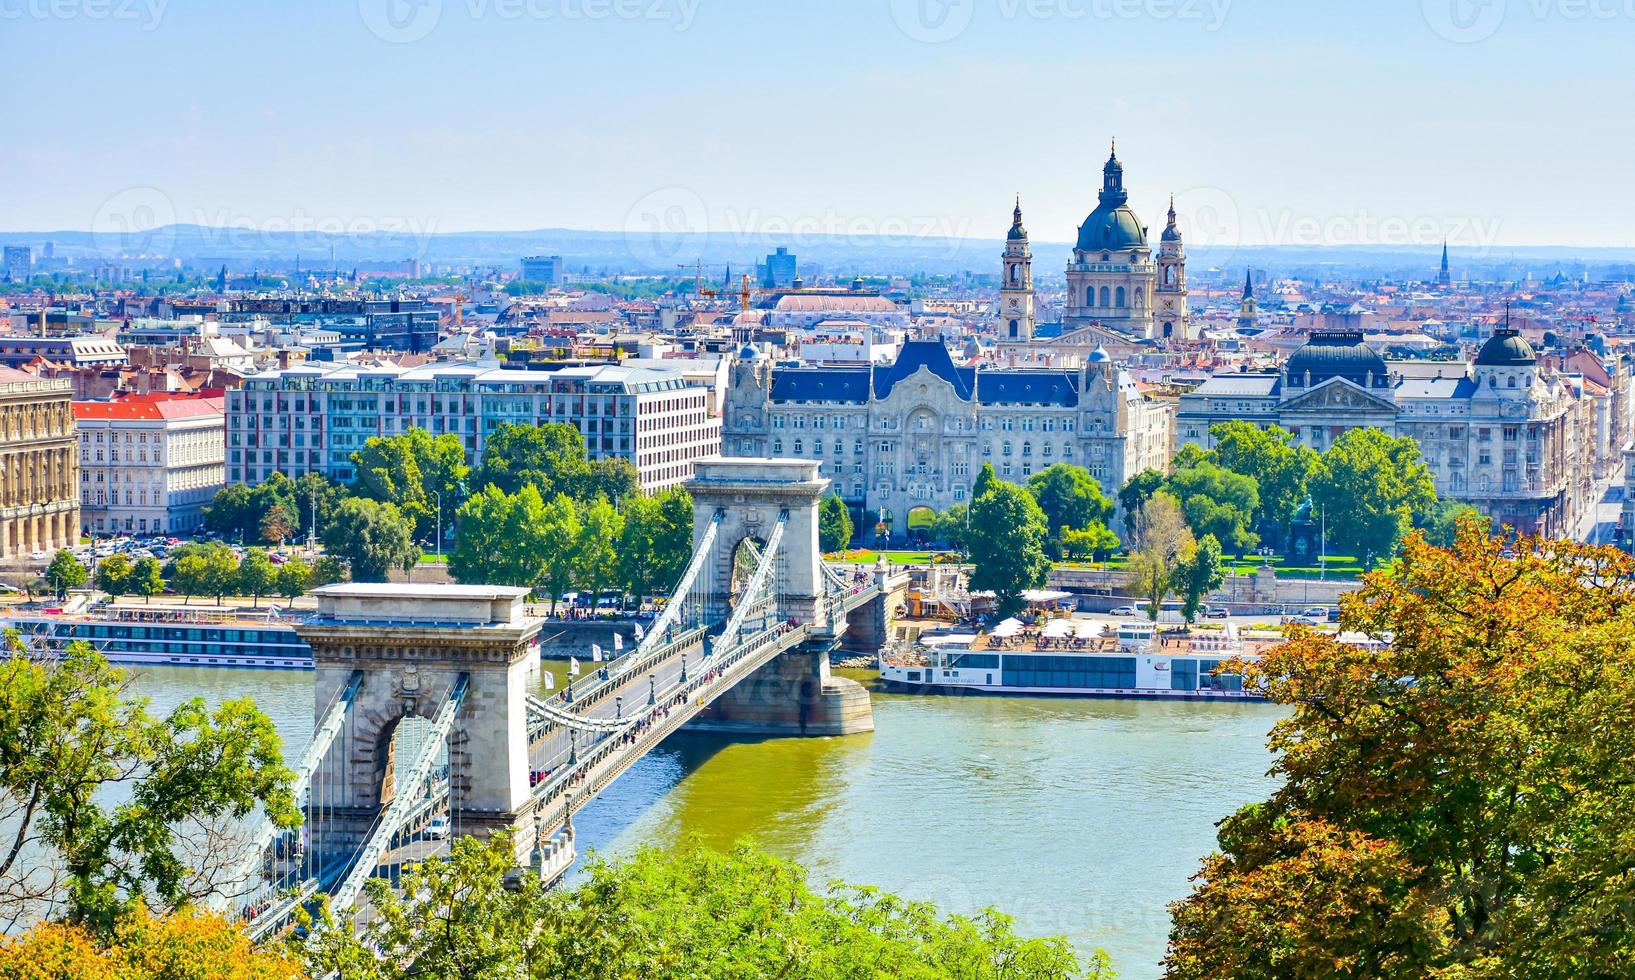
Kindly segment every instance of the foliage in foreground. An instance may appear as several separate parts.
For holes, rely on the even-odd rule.
[[[0,980],[276,980],[297,980],[304,975],[297,960],[282,951],[255,948],[241,931],[217,917],[186,909],[164,916],[153,916],[143,907],[137,907],[105,942],[84,927],[61,923],[43,923],[18,938],[0,939]]]
[[[1232,666],[1294,712],[1274,727],[1270,740],[1284,784],[1269,800],[1243,808],[1220,826],[1220,852],[1206,859],[1191,896],[1173,906],[1167,975],[1178,978],[1384,977],[1388,978],[1629,977],[1635,971],[1635,659],[1635,560],[1613,549],[1527,539],[1490,538],[1479,520],[1462,522],[1454,549],[1437,549],[1412,533],[1397,563],[1367,576],[1361,591],[1342,600],[1342,627],[1393,639],[1386,649],[1368,649],[1305,630],[1257,662]]]
[[[546,891],[531,873],[513,890],[502,885],[510,864],[510,844],[461,838],[449,860],[432,859],[404,874],[406,899],[397,897],[378,880],[369,883],[379,915],[356,937],[345,926],[322,932],[303,952],[313,976],[336,972],[341,980],[392,980],[423,976],[550,978],[698,977],[869,978],[1109,978],[1104,956],[1082,965],[1062,939],[1021,939],[1008,918],[990,910],[972,918],[942,917],[928,904],[908,902],[873,889],[835,885],[824,894],[810,889],[803,869],[742,844],[723,854],[691,841],[672,853],[648,847],[620,864],[594,861],[587,882],[570,891]]]

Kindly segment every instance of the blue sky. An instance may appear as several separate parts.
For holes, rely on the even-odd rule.
[[[535,228],[744,230],[823,229],[849,234],[1000,236],[1018,191],[1035,239],[1067,241],[1093,203],[1110,136],[1117,138],[1135,208],[1157,222],[1172,190],[1195,236],[1290,244],[1366,241],[1631,246],[1632,187],[1635,0],[829,0],[0,0],[0,63],[7,65],[0,156],[0,230],[105,229],[130,209],[196,223],[444,231]]]

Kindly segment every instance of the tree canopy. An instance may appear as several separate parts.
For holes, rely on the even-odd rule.
[[[1214,457],[1223,468],[1253,479],[1258,493],[1258,504],[1252,516],[1252,525],[1261,536],[1281,541],[1288,522],[1305,498],[1310,478],[1318,466],[1318,454],[1307,447],[1295,445],[1292,432],[1277,426],[1262,428],[1243,419],[1211,425],[1210,432],[1215,444]]]
[[[1156,622],[1164,601],[1177,586],[1177,570],[1190,558],[1196,542],[1177,501],[1168,492],[1158,491],[1147,498],[1135,515],[1133,533],[1134,551],[1130,554],[1125,570],[1127,585],[1132,595],[1142,597],[1148,617]]]
[[[849,509],[843,500],[832,493],[824,497],[819,506],[819,529],[820,549],[825,552],[836,552],[848,547],[853,535],[853,524]]]
[[[1330,553],[1353,554],[1366,565],[1394,554],[1404,534],[1430,517],[1438,503],[1432,475],[1421,457],[1417,442],[1412,437],[1393,437],[1376,428],[1355,428],[1346,431],[1321,457],[1310,483],[1311,496],[1323,515]]]
[[[1212,535],[1225,547],[1240,555],[1258,544],[1259,538],[1250,528],[1259,505],[1259,497],[1254,479],[1226,469],[1205,458],[1194,461],[1192,465],[1178,468],[1164,480],[1163,489],[1178,502],[1194,535]]]
[[[325,547],[331,554],[345,559],[348,563],[352,580],[360,582],[385,582],[392,567],[411,568],[420,559],[421,549],[412,541],[412,522],[405,518],[395,505],[367,499],[351,498],[340,505],[323,536]]]
[[[477,487],[495,486],[507,494],[515,494],[525,486],[533,486],[545,501],[560,493],[577,495],[590,471],[584,439],[577,427],[564,423],[548,423],[543,425],[517,424],[501,424],[485,439],[482,465],[473,475],[472,484]]]
[[[439,524],[446,529],[463,499],[468,469],[462,437],[454,433],[432,434],[417,426],[400,435],[370,437],[352,459],[357,475],[352,490],[358,496],[394,506],[411,525],[414,540],[428,539],[436,534]],[[343,510],[339,506],[333,520],[344,520]],[[439,496],[442,508],[441,517],[437,510]]]
[[[1027,483],[1027,487],[1046,518],[1048,551],[1058,558],[1062,552],[1062,538],[1066,531],[1085,531],[1103,524],[1114,508],[1112,503],[1103,493],[1099,484],[1084,467],[1065,463],[1056,463],[1034,474]]]
[[[975,500],[971,509],[971,527],[965,536],[970,559],[975,567],[971,576],[971,589],[992,590],[996,595],[997,612],[1008,616],[1022,608],[1022,592],[1044,584],[1050,565],[1045,549],[1046,534],[1044,513],[1026,490],[1011,483],[995,480],[986,492]]]
[[[416,976],[612,979],[631,977],[780,977],[796,980],[895,977],[928,980],[945,977],[1038,980],[1111,977],[1106,958],[1098,953],[1081,963],[1063,939],[1028,939],[1018,936],[1009,917],[990,909],[973,917],[943,916],[930,904],[907,901],[871,888],[834,885],[826,892],[813,891],[803,868],[742,844],[723,854],[691,841],[671,852],[646,847],[617,865],[593,858],[583,883],[570,890],[546,890],[531,872],[509,889],[503,880],[513,864],[507,841],[455,840],[450,858],[432,858],[406,872],[402,896],[377,879],[368,883],[376,915],[357,936],[348,929],[322,930],[304,952],[312,975],[336,974],[339,980],[406,980]]]
[[[1269,737],[1282,787],[1221,823],[1218,853],[1206,859],[1190,896],[1174,906],[1167,966],[1171,978],[1268,978],[1293,976],[1561,978],[1629,976],[1635,960],[1635,882],[1629,874],[1629,829],[1635,814],[1635,560],[1619,551],[1567,542],[1489,537],[1483,521],[1465,521],[1451,551],[1433,547],[1414,531],[1392,564],[1365,576],[1361,590],[1341,600],[1341,627],[1390,641],[1358,646],[1309,630],[1251,662],[1229,666],[1290,710]]]

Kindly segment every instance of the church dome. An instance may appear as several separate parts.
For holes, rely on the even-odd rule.
[[[1007,234],[1007,241],[1025,241],[1029,237],[1022,223],[1022,215],[1018,197],[1013,215],[1013,223]]]
[[[1476,366],[1533,366],[1536,362],[1536,356],[1532,347],[1516,330],[1508,328],[1496,329],[1493,335],[1482,347],[1475,361]]]
[[[1088,356],[1088,361],[1095,363],[1100,363],[1110,361],[1110,356],[1100,344]]]
[[[1315,332],[1308,342],[1292,355],[1285,367],[1291,384],[1305,386],[1308,372],[1310,376],[1310,385],[1314,386],[1334,377],[1340,377],[1364,387],[1383,387],[1387,382],[1388,371],[1383,358],[1363,341],[1361,332]]]
[[[1147,247],[1146,229],[1128,204],[1128,196],[1123,186],[1123,168],[1115,154],[1110,156],[1104,167],[1104,179],[1096,209],[1089,214],[1079,229],[1076,250],[1080,252],[1113,251]]]
[[[746,343],[739,351],[739,358],[742,360],[753,360],[759,357],[760,351],[755,345]]]

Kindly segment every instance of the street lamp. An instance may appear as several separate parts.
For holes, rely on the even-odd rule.
[[[622,720],[622,696],[615,696],[615,717]]]
[[[577,765],[577,730],[569,728],[570,742],[570,753],[569,766]]]
[[[437,556],[441,559],[441,498],[440,491],[433,490],[436,501],[437,510],[435,518],[435,547]]]
[[[649,706],[654,706],[656,703],[656,673],[650,673],[649,677],[650,685]]]

